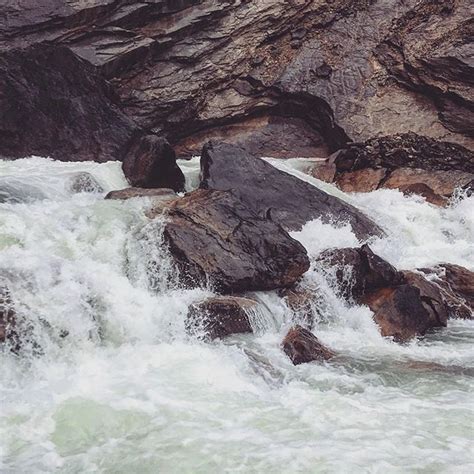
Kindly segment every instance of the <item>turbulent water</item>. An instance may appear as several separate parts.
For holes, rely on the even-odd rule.
[[[22,319],[30,322],[31,343],[20,358],[5,349],[0,355],[0,472],[5,473],[367,473],[474,473],[473,441],[474,325],[472,321],[449,321],[449,327],[402,346],[381,337],[367,307],[351,306],[337,297],[330,281],[311,268],[303,283],[318,288],[315,332],[323,343],[342,354],[332,363],[294,366],[279,347],[290,322],[291,312],[273,292],[257,294],[264,310],[254,316],[255,335],[241,336],[208,344],[185,334],[184,320],[189,304],[210,294],[207,290],[184,290],[174,285],[166,255],[154,246],[137,244],[137,234],[159,235],[160,222],[149,224],[145,214],[151,200],[105,201],[101,192],[72,193],[69,188],[71,174],[85,170],[93,175],[106,192],[127,186],[118,163],[62,163],[34,157],[13,162],[0,162],[0,186],[18,198],[0,205],[0,275],[8,279]],[[306,160],[270,161],[275,165],[358,206],[386,229],[389,236],[371,242],[373,250],[402,270],[448,261],[474,269],[474,197],[454,202],[446,209],[435,208],[418,197],[406,197],[394,190],[381,190],[366,194],[348,195],[301,173]],[[359,245],[350,227],[324,224],[316,220],[292,235],[304,244],[312,258],[325,248]],[[197,184],[198,161],[181,163],[190,189]],[[153,290],[146,275],[151,251],[159,262]]]

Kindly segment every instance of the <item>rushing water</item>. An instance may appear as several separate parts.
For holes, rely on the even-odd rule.
[[[303,283],[319,289],[315,334],[342,356],[328,364],[306,364],[294,367],[279,347],[290,322],[290,311],[273,292],[258,294],[263,310],[254,317],[256,333],[207,344],[185,334],[184,321],[188,305],[210,294],[205,290],[184,290],[174,285],[167,258],[156,247],[137,243],[136,234],[144,233],[159,238],[160,222],[149,223],[145,215],[151,200],[104,201],[104,193],[72,193],[67,186],[72,172],[88,171],[106,191],[126,187],[119,163],[59,163],[37,157],[10,162],[0,162],[0,185],[19,194],[18,202],[0,204],[0,275],[7,278],[35,343],[25,347],[22,358],[4,350],[0,355],[0,472],[5,473],[268,473],[474,473],[473,439],[474,325],[472,321],[450,321],[448,328],[402,346],[380,336],[367,307],[348,306],[317,271],[308,271]],[[402,270],[449,261],[474,269],[474,197],[455,202],[447,209],[435,208],[417,197],[406,197],[394,190],[381,190],[366,194],[348,195],[301,173],[305,160],[270,161],[275,165],[355,204],[388,230],[387,237],[370,242],[374,250]],[[313,221],[294,234],[313,257],[325,248],[359,245],[350,228]],[[149,288],[146,263],[151,251],[160,260],[154,291]],[[190,189],[197,184],[198,161],[182,162]]]

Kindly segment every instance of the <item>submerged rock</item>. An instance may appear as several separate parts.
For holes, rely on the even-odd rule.
[[[10,291],[8,287],[1,284],[0,281],[0,343],[4,343],[9,340],[16,338],[15,326],[16,322],[16,314],[13,303],[11,299]]]
[[[295,326],[289,330],[282,343],[283,350],[295,365],[297,365],[313,361],[325,361],[330,359],[335,356],[334,352],[324,346],[312,332],[300,326]]]
[[[76,173],[70,178],[69,183],[69,188],[72,192],[77,193],[85,192],[88,193],[100,193],[105,192],[103,188],[91,174],[87,172],[79,172],[81,173]]]
[[[176,194],[172,189],[166,188],[147,188],[131,187],[125,189],[110,191],[105,197],[105,199],[120,200],[125,200],[133,198],[142,197],[146,197],[157,198],[160,200],[167,201],[178,198]]]
[[[288,230],[299,230],[309,220],[320,218],[325,222],[346,222],[350,223],[356,235],[363,240],[375,235],[382,235],[383,231],[365,215],[354,207],[335,197],[330,195],[306,182],[277,169],[265,161],[252,155],[240,147],[223,143],[208,143],[203,147],[201,159],[201,178],[200,187],[204,189],[229,190],[247,206],[259,215],[268,217]]]
[[[254,300],[247,298],[231,296],[215,297],[209,298],[201,302],[190,305],[186,319],[186,328],[188,332],[200,334],[211,340],[218,338],[222,338],[232,334],[249,333],[253,332],[249,318],[249,313],[255,310],[258,304]]]
[[[179,276],[184,283],[190,285],[204,285],[209,282],[217,290],[224,293],[275,289],[290,286],[296,282],[309,267],[309,261],[305,248],[284,230],[270,219],[259,216],[228,192],[208,190],[198,190],[172,202],[167,209],[163,238],[179,271]]]
[[[287,288],[283,289],[278,292],[279,296],[284,299],[287,306],[291,309],[294,314],[294,321],[306,328],[310,330],[314,323],[315,301],[315,292],[307,288],[301,288],[297,286],[295,287]]]
[[[145,135],[135,139],[125,157],[122,166],[125,176],[133,187],[150,188],[170,188],[175,191],[184,191],[185,178],[180,168],[176,163],[176,156],[174,150],[164,138],[154,135]]]
[[[24,181],[9,177],[0,177],[0,203],[10,203],[8,204],[26,203],[46,199],[46,195],[42,189],[32,184],[26,183]]]

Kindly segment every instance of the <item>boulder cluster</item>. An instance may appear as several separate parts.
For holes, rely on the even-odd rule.
[[[258,305],[247,293],[274,289],[298,317],[281,346],[294,364],[328,359],[336,355],[311,334],[316,289],[299,287],[299,281],[311,265],[305,248],[289,234],[313,219],[349,224],[360,242],[385,235],[383,229],[352,205],[270,165],[262,156],[321,158],[310,173],[351,193],[387,188],[422,196],[430,203],[444,207],[458,190],[471,194],[474,181],[472,67],[467,52],[473,38],[467,3],[454,0],[388,0],[373,2],[348,0],[248,2],[196,0],[143,2],[122,0],[57,1],[37,0],[25,9],[8,0],[0,9],[0,159],[15,159],[35,154],[65,161],[119,161],[131,188],[109,192],[106,199],[152,198],[153,206],[147,217],[163,220],[163,233],[156,246],[166,246],[182,286],[208,286],[217,296],[190,306],[185,328],[210,340],[253,331],[251,315]],[[382,335],[403,342],[446,324],[448,318],[473,316],[474,273],[450,263],[414,271],[398,271],[364,245],[358,248],[328,250],[318,257],[316,269],[335,273],[341,295],[352,303],[370,306]],[[12,341],[18,349],[17,311],[7,283],[0,285],[0,342]],[[175,159],[201,155],[199,187],[185,195],[186,180]],[[90,176],[82,175],[70,182],[72,192],[103,192]],[[10,189],[0,188],[0,202],[22,202]]]

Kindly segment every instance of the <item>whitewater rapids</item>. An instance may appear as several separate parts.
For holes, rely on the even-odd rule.
[[[211,294],[206,289],[183,290],[175,287],[165,251],[156,275],[157,287],[151,290],[146,276],[149,247],[135,243],[137,233],[156,231],[144,215],[151,202],[146,198],[123,201],[103,200],[106,191],[127,187],[119,163],[65,163],[34,157],[15,161],[0,161],[0,182],[17,191],[25,202],[0,204],[0,275],[7,277],[21,314],[30,322],[36,344],[26,347],[21,358],[6,350],[0,351],[0,473],[379,473],[474,473],[474,321],[450,321],[448,327],[403,346],[381,338],[368,307],[350,306],[337,297],[330,283],[316,272],[307,272],[305,283],[318,286],[321,298],[314,331],[323,343],[344,355],[343,360],[324,364],[312,363],[294,367],[279,347],[290,323],[290,311],[274,292],[256,294],[264,310],[254,318],[256,333],[207,344],[185,334],[184,321],[188,305]],[[400,269],[412,269],[449,261],[474,270],[474,197],[453,201],[447,209],[436,208],[415,195],[409,198],[392,189],[350,195],[301,173],[308,160],[270,160],[274,165],[354,204],[387,230],[387,237],[370,242],[374,251]],[[324,224],[315,219],[294,235],[313,257],[326,248],[360,245],[350,227]],[[72,174],[85,171],[92,174],[105,191],[73,194],[66,185]],[[199,162],[180,162],[190,190],[197,185]],[[421,362],[441,364],[447,370],[436,370]]]

